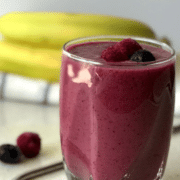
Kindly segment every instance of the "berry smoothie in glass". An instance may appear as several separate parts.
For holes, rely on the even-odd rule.
[[[60,85],[60,127],[61,145],[64,161],[65,170],[69,180],[148,180],[158,180],[162,179],[166,164],[170,143],[174,109],[175,71],[175,57],[174,50],[166,44],[151,39],[134,37],[118,36],[101,36],[97,37],[90,37],[73,40],[64,45],[61,70]]]

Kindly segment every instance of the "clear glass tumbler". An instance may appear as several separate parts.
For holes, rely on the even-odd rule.
[[[107,62],[101,58],[101,51],[116,42],[129,37],[123,36],[100,36],[98,37],[89,37],[72,40],[64,45],[61,69],[60,82],[60,128],[61,144],[64,161],[65,169],[69,180],[86,180],[90,179],[97,180],[158,180],[162,179],[166,164],[170,143],[174,109],[174,94],[175,86],[174,82],[175,72],[175,53],[173,49],[164,43],[151,39],[135,37],[130,37],[138,42],[145,48],[153,50],[156,60],[149,62],[135,62],[131,61],[113,62]]]

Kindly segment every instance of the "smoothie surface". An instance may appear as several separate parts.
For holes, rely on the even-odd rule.
[[[72,54],[85,59],[89,59],[93,61],[96,61],[101,63],[105,63],[106,61],[102,58],[101,57],[102,52],[110,46],[112,46],[117,42],[89,42],[81,44],[80,44],[73,46],[71,46],[66,50]],[[170,58],[171,54],[171,53],[165,50],[154,46],[150,46],[145,44],[141,44],[142,48],[150,51],[154,56],[156,60],[157,61],[161,61]],[[128,60],[124,62],[133,63],[134,63],[133,61],[129,60]],[[121,61],[119,62],[123,62],[125,61]],[[117,63],[116,61],[115,63]]]

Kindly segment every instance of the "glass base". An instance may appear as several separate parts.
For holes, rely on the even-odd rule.
[[[66,163],[64,161],[64,167],[66,175],[68,179],[69,180],[80,180],[80,179],[76,177],[71,173],[67,167]]]
[[[68,180],[83,180],[79,178],[78,178],[72,174],[68,168],[67,167],[66,163],[64,161],[63,164],[64,162],[64,167],[66,175]],[[87,180],[93,180],[93,178],[91,177]]]
[[[68,180],[83,180],[79,178],[78,178],[70,172],[70,171],[67,166],[65,162],[63,162],[64,164],[64,169]],[[161,167],[157,175],[157,177],[153,180],[163,180],[162,177],[163,175]],[[122,179],[122,180],[129,179],[129,177],[125,175]],[[92,176],[90,177],[88,177],[90,178],[86,180],[93,180]]]

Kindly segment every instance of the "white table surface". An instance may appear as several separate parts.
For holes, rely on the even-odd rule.
[[[42,140],[42,148],[40,154],[36,157],[31,159],[27,159],[22,162],[18,164],[7,164],[0,162],[0,180],[12,180],[22,174],[26,172],[58,162],[62,161],[62,156],[60,148],[59,125],[59,110],[58,106],[43,106],[32,104],[27,104],[12,102],[0,102],[0,144],[7,143],[16,144],[16,139],[22,132],[27,131],[37,132],[40,136]],[[180,180],[180,157],[180,133],[175,135],[173,134],[170,148],[170,152],[169,156],[166,170],[165,175],[163,180]],[[35,180],[67,180],[63,171],[59,171],[51,174],[34,179]]]

